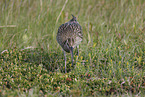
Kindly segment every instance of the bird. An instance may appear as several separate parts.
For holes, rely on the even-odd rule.
[[[66,68],[66,53],[64,52],[71,53],[72,68],[73,66],[73,50],[76,46],[77,50],[77,56],[79,56],[79,45],[83,39],[82,27],[81,26],[77,20],[77,18],[73,15],[72,14],[72,19],[69,21],[59,26],[56,38],[58,43],[62,47],[64,55],[65,65],[65,73],[67,73]]]

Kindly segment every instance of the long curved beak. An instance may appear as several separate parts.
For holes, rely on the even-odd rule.
[[[73,66],[73,47],[70,47],[71,58],[72,62],[72,68]]]

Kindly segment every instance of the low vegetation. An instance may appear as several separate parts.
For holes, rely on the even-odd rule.
[[[20,1],[8,0],[0,2],[0,74],[0,96],[100,96],[141,96],[145,95],[145,24],[145,4],[144,0],[89,0],[91,1],[85,0],[40,0],[35,1],[25,0]],[[56,41],[56,35],[58,28],[61,24],[70,20],[71,18],[71,14],[75,15],[83,29],[83,41],[80,45],[80,52],[77,64],[76,61],[76,56],[74,56],[76,67],[71,67],[71,58],[70,54],[67,54],[67,73],[63,73],[65,69],[63,53],[60,47]]]

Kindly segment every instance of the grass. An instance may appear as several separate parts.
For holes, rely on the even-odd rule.
[[[1,51],[0,60],[0,96],[141,96],[145,95],[145,44],[145,32],[145,4],[144,0],[90,0],[92,1],[84,0],[38,0],[34,2],[29,0],[15,1],[3,0],[0,4],[0,53]],[[71,14],[77,17],[79,22],[83,29],[83,41],[80,45],[80,53],[78,61],[76,64],[76,68],[71,68],[71,59],[70,54],[67,54],[67,69],[68,73],[64,74],[64,60],[61,48],[56,41],[56,35],[58,27],[63,23],[68,21],[72,18]]]

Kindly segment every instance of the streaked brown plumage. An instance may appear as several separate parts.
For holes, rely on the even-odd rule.
[[[83,37],[82,33],[82,29],[77,20],[76,17],[75,17],[72,15],[73,18],[68,22],[65,23],[60,26],[58,30],[57,37],[56,36],[57,40],[57,41],[60,45],[64,51],[65,61],[65,73],[66,71],[66,58],[65,51],[69,53],[71,53],[72,63],[72,67],[73,65],[73,48],[77,47],[78,50],[78,46],[81,42]]]

